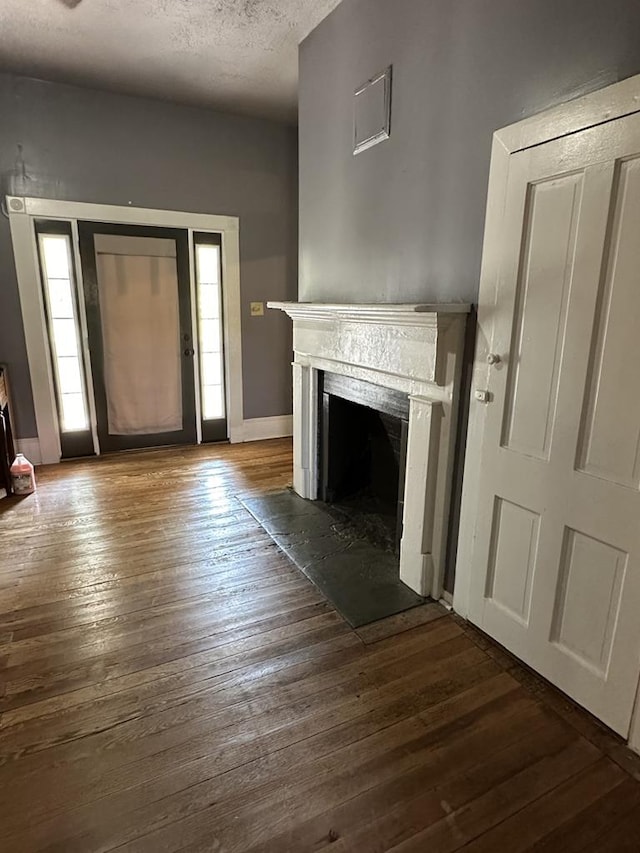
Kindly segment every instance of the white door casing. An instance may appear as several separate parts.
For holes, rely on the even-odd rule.
[[[571,133],[570,121],[546,122],[540,117],[531,123],[531,145],[506,155],[501,139],[494,142],[479,308],[479,333],[473,391],[488,391],[488,402],[473,401],[467,455],[454,607],[621,734],[629,735],[640,666],[640,410],[636,366],[640,358],[640,291],[637,272],[640,267],[640,115],[638,110],[639,79],[617,86],[620,119],[607,121],[600,92],[585,106],[569,105],[576,133]],[[516,150],[524,135],[507,133]]]
[[[82,274],[77,247],[77,220],[83,220],[122,224],[179,228],[187,230],[192,258],[193,232],[213,232],[222,234],[222,256],[223,277],[225,370],[229,438],[232,443],[244,440],[241,325],[239,243],[239,219],[235,217],[35,198],[6,197],[19,291],[38,437],[37,460],[43,463],[60,462],[60,444],[58,420],[40,279],[34,224],[35,219],[71,221],[76,278],[81,290]],[[200,407],[197,359],[194,360],[197,409],[196,426],[200,430]],[[80,319],[86,362],[87,350],[86,322],[81,309]],[[91,390],[88,399],[95,442],[95,408]],[[197,321],[193,311],[193,340],[197,346]],[[195,299],[195,283],[191,269],[192,300]]]

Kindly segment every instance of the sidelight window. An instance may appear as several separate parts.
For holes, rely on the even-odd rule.
[[[208,242],[195,242],[198,319],[200,378],[203,422],[225,418],[224,368],[223,341],[221,277],[221,248],[219,243]]]
[[[43,276],[43,285],[54,374],[61,433],[68,433],[89,430],[89,419],[85,384],[82,366],[80,339],[71,250],[70,236],[65,233],[39,233],[38,238]]]

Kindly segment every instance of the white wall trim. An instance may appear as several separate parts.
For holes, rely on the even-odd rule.
[[[26,439],[18,439],[16,442],[16,452],[21,453],[34,465],[38,465],[42,464],[42,459],[39,438],[28,438]]]
[[[77,219],[122,224],[143,225],[172,228],[179,228],[218,232],[239,231],[239,217],[192,213],[181,211],[101,204],[26,197],[6,197],[8,213],[25,213],[36,218],[59,219]]]
[[[188,230],[191,246],[193,231],[221,233],[222,237],[225,360],[228,432],[231,443],[243,440],[243,403],[239,230],[239,219],[235,217],[34,198],[6,197],[14,252],[41,459],[43,463],[58,463],[61,455],[59,431],[43,302],[34,225],[35,218],[57,219],[71,222],[74,247],[74,257],[78,286],[82,282],[77,247],[77,220],[133,225],[179,228]],[[200,421],[199,395],[196,396],[196,424]],[[93,418],[95,410],[90,398],[90,410]],[[89,386],[89,397],[94,396]]]
[[[511,153],[578,132],[584,129],[629,115],[640,111],[640,75],[636,75],[620,82],[566,102],[499,130],[494,135],[507,151]]]
[[[495,132],[493,137],[480,282],[480,293],[488,293],[495,287],[499,270],[499,259],[495,250],[502,223],[507,186],[510,156],[515,152],[559,138],[605,122],[614,120],[640,111],[640,74],[626,80],[556,107]],[[479,454],[466,453],[460,522],[460,532],[468,531],[459,540],[453,601],[455,611],[464,617],[468,617],[472,575],[471,558],[475,536],[476,511],[479,491],[480,461]],[[478,304],[478,330],[472,382],[473,390],[487,387],[489,368],[486,360],[489,350],[493,321],[491,311]],[[481,447],[487,406],[476,401],[472,394],[470,403],[467,447]],[[638,740],[640,743],[640,721],[638,727]]]
[[[222,235],[221,248],[223,312],[223,332],[225,351],[224,365],[225,369],[228,436],[231,443],[241,442],[243,433],[243,399],[241,299],[240,286],[240,257],[238,220],[234,219],[229,228],[218,229]],[[218,217],[218,219],[228,221],[231,217]],[[200,408],[196,417],[200,418]],[[193,229],[203,231],[203,228]]]
[[[293,415],[285,415],[252,419],[245,420],[243,424],[243,436],[242,440],[246,442],[288,437],[293,436]]]

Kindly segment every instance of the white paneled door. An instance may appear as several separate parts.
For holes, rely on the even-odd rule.
[[[480,312],[487,319],[478,351],[489,362],[487,386],[473,389],[484,410],[484,434],[475,447],[473,435],[467,454],[480,454],[479,489],[471,560],[470,619],[619,733],[628,735],[640,669],[640,114],[634,114],[510,155],[502,224],[489,249],[496,253],[497,278],[480,293]]]

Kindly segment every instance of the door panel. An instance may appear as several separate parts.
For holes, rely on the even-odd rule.
[[[155,228],[114,226],[98,223],[79,223],[80,242],[100,448],[109,451],[196,442],[196,435],[188,243],[187,232]]]
[[[511,349],[519,355],[509,374],[503,445],[514,451],[548,460],[559,376],[560,349],[563,337],[572,267],[566,261],[574,255],[583,175],[571,175],[531,186],[525,211],[524,256],[517,288],[513,344]],[[548,344],[542,350],[538,344],[541,339]]]
[[[640,322],[640,289],[638,285],[638,271],[640,267],[640,242],[638,238],[638,224],[640,220],[640,159],[634,159],[620,164],[615,183],[610,255],[607,261],[599,296],[588,383],[583,412],[583,426],[579,443],[577,468],[585,472],[637,490],[640,486],[640,394],[630,394],[629,390],[637,386],[637,366],[640,361],[640,340],[637,323],[625,322],[625,318],[630,315]]]
[[[533,577],[538,547],[540,514],[496,496],[490,538],[490,549],[486,596],[525,626],[529,621]]]
[[[640,207],[640,116],[636,115],[511,155],[499,252],[500,271],[495,291],[479,294],[482,308],[494,317],[489,350],[493,353],[484,434],[481,446],[467,450],[481,454],[480,489],[473,553],[470,619],[620,733],[628,733],[640,668],[640,499],[639,492],[640,396],[637,392],[637,365],[640,354],[640,291],[638,287]]]
[[[616,622],[620,608],[622,588],[628,560],[628,554],[610,545],[571,528],[565,527],[551,634],[551,640],[564,652],[577,657],[580,664],[593,668],[601,677],[606,675],[611,653]]]

